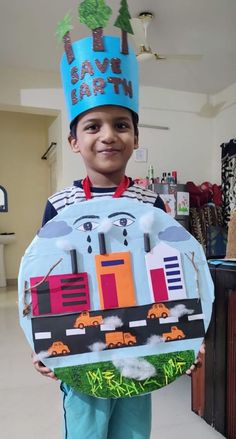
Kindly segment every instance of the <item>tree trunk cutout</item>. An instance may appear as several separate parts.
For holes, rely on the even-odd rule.
[[[93,37],[93,50],[96,51],[104,51],[103,36],[103,29],[104,28],[101,27],[97,28],[92,31]]]
[[[75,59],[73,50],[71,42],[70,32],[68,31],[63,37],[64,44],[66,56],[67,56],[68,63],[71,64],[74,60]]]
[[[122,42],[121,53],[123,54],[127,54],[129,53],[128,46],[128,39],[127,32],[123,30],[122,31]]]

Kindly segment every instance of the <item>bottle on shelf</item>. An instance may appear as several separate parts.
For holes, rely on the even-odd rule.
[[[172,172],[171,176],[172,174],[173,183],[176,184],[177,184],[177,171],[172,171]]]
[[[152,184],[154,184],[154,169],[153,165],[150,165],[148,168],[148,176],[150,186]]]
[[[166,183],[167,181],[167,176],[166,172],[163,172],[162,175],[161,183]]]

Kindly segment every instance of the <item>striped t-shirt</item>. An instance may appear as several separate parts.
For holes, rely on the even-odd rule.
[[[77,203],[86,201],[86,199],[82,185],[82,180],[74,181],[73,186],[67,188],[50,196],[47,202],[44,214],[43,221],[43,225],[58,214],[61,210],[67,206]],[[130,179],[129,187],[125,190],[121,196],[132,200],[137,200],[144,203],[150,204],[165,211],[165,207],[163,201],[157,194],[150,190],[140,187],[142,186],[137,185]],[[101,188],[91,187],[92,198],[112,198],[117,187],[105,188]]]

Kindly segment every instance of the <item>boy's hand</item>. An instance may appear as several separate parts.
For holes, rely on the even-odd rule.
[[[196,369],[196,368],[201,367],[202,363],[202,361],[199,355],[197,358],[187,371],[185,372],[187,376],[188,375],[191,376],[193,371],[197,370]],[[201,348],[200,346],[199,354],[204,354],[205,352],[205,343],[202,343]]]
[[[55,380],[59,380],[58,379],[55,375],[52,370],[45,366],[39,359],[36,353],[34,352],[32,352],[31,356],[32,360],[35,370],[41,374],[42,375],[50,378]]]

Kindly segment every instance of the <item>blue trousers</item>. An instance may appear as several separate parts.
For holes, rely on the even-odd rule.
[[[101,399],[78,393],[64,383],[62,383],[61,388],[63,396],[64,424],[64,439],[149,439],[151,430],[151,394],[130,398],[108,399]]]

